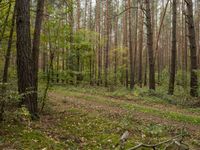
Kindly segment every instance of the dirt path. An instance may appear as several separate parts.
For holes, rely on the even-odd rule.
[[[157,115],[150,114],[137,111],[130,112],[130,111],[117,106],[118,105],[109,105],[100,101],[93,100],[89,100],[84,98],[84,95],[89,96],[91,95],[89,94],[80,95],[77,97],[76,95],[72,96],[67,96],[61,93],[56,92],[52,92],[50,94],[49,93],[50,101],[53,105],[55,109],[61,112],[63,112],[68,108],[78,108],[87,111],[88,113],[92,112],[96,112],[98,113],[109,117],[110,116],[117,118],[124,117],[127,115],[132,115],[131,117],[133,121],[138,122],[154,123],[173,127],[177,129],[185,128],[190,133],[194,136],[198,138],[200,130],[200,125],[194,125],[190,123],[186,123],[165,118],[157,116]],[[159,109],[164,111],[166,110],[174,112],[181,112],[185,114],[185,115],[192,115],[192,113],[190,113],[186,114],[187,113],[186,111],[179,108],[175,109],[177,108],[174,106],[168,109],[165,105],[160,104],[155,106],[156,109]],[[127,100],[111,98],[107,97],[108,101],[110,100],[115,101],[120,101],[128,103],[133,103],[139,105],[146,105],[141,102],[137,100],[133,101],[127,101]],[[152,106],[146,106],[149,107],[154,107]]]

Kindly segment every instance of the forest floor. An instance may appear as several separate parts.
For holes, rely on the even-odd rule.
[[[114,149],[115,145],[119,142],[121,136],[125,131],[129,131],[130,135],[128,140],[126,143],[126,148],[129,148],[142,142],[149,144],[161,142],[171,138],[184,132],[190,135],[184,139],[184,142],[190,146],[192,150],[200,150],[200,109],[189,108],[178,105],[170,104],[168,101],[156,99],[156,97],[140,97],[137,93],[127,92],[119,94],[119,91],[109,91],[103,88],[77,87],[65,87],[55,86],[49,93],[49,101],[46,110],[41,116],[40,121],[32,122],[25,126],[18,123],[8,124],[4,124],[2,129],[0,131],[0,148],[31,149],[41,149],[45,150],[64,149],[83,149],[87,150],[100,149]]]

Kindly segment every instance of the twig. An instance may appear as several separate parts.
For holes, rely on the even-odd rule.
[[[152,145],[144,144],[142,143],[136,146],[129,149],[127,150],[135,150],[142,147],[146,148],[150,148],[155,149],[157,147],[170,142],[175,140],[176,139],[180,137],[182,138],[188,135],[189,134],[183,134],[179,135],[174,137],[174,138],[161,142],[157,144]]]

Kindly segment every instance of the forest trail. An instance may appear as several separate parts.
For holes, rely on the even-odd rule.
[[[132,121],[137,122],[148,124],[158,124],[163,126],[167,126],[179,130],[183,128],[187,130],[192,136],[198,136],[200,131],[200,120],[199,113],[195,112],[188,111],[187,109],[182,108],[170,104],[150,103],[146,101],[137,99],[138,98],[129,99],[107,96],[99,94],[93,94],[85,92],[75,91],[51,91],[49,94],[50,100],[55,110],[60,112],[64,112],[68,109],[74,108],[82,110],[89,114],[95,112],[103,116],[120,119],[128,116]]]

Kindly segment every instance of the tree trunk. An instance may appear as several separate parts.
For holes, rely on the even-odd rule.
[[[127,34],[128,30],[127,26],[128,16],[128,11],[126,11],[123,18],[123,46],[124,52],[123,50],[122,64],[124,68],[125,66],[125,70],[123,67],[122,78],[124,84],[125,82],[126,89],[127,87],[128,89],[128,76],[129,78],[128,71],[128,42],[127,38],[128,32]],[[126,2],[128,1],[125,1],[125,9],[127,9],[127,4]],[[125,81],[124,83],[124,78],[125,80]]]
[[[33,66],[31,49],[31,45],[30,24],[30,1],[28,0],[17,0],[16,3],[16,8],[17,18],[16,22],[17,44],[16,42],[17,48],[17,65],[18,85],[18,89],[20,96],[21,94],[22,104],[23,104],[27,107],[32,117],[34,118],[38,116],[37,113],[38,112],[37,105],[37,101],[34,97],[33,91],[34,85],[34,81],[32,81],[36,78],[33,76],[33,70],[32,66]]]
[[[143,14],[142,10],[140,10],[139,14],[140,18],[139,16],[140,21],[138,22],[140,22],[139,31],[139,45],[138,49],[139,53],[139,65],[138,70],[139,68],[138,72],[139,70],[138,75],[138,81],[141,88],[142,86],[142,79],[143,73],[142,69],[143,71],[142,67],[144,66],[142,66],[143,60],[142,61],[143,56],[142,58],[143,54],[143,23],[144,21]],[[140,4],[141,6],[142,8],[142,4]]]
[[[0,106],[0,123],[3,119],[4,110],[5,104],[5,96],[4,96],[6,92],[6,86],[4,84],[8,82],[8,71],[10,59],[12,45],[13,37],[14,28],[15,24],[16,12],[16,5],[15,5],[13,14],[12,19],[11,27],[8,43],[8,45],[5,58],[5,62],[3,71],[2,88],[2,92],[1,90],[2,96]]]
[[[33,41],[32,53],[33,69],[34,85],[34,97],[35,101],[37,101],[38,95],[38,69],[39,71],[38,67],[39,55],[40,42],[40,38],[42,23],[43,17],[44,5],[44,1],[46,0],[38,0],[37,5],[37,11],[36,16],[35,27]]]
[[[101,39],[101,35],[100,31],[101,33],[101,27],[100,29],[101,24],[100,21],[101,23],[100,19],[101,5],[101,4],[100,0],[96,0],[96,32],[98,33],[97,37],[98,43],[97,47],[98,53],[98,78],[97,85],[99,86],[101,83],[101,77],[102,61],[101,62],[102,58],[101,45],[100,46]]]
[[[149,62],[149,89],[154,90],[155,90],[156,86],[155,88],[155,73],[154,62],[153,43],[153,33],[152,29],[151,16],[150,6],[150,2],[149,0],[145,0],[146,6],[146,20],[147,24],[146,22],[147,28],[147,46],[148,50]]]
[[[171,68],[170,77],[169,86],[168,93],[171,95],[173,95],[174,91],[175,78],[176,70],[176,54],[177,56],[176,52],[177,54],[176,49],[176,26],[177,18],[176,20],[177,16],[177,4],[176,0],[173,0],[173,10],[172,14],[173,12],[172,27],[173,27],[172,32],[172,42],[171,57]]]
[[[193,11],[193,4],[192,0],[186,0],[187,8],[188,15],[187,13],[188,23],[189,38],[190,46],[190,51],[191,71],[190,88],[191,88],[190,91],[190,95],[194,97],[197,97],[198,95],[198,86],[197,69],[197,56],[196,51],[197,53],[196,43],[195,30],[194,26]]]
[[[3,83],[6,83],[8,80],[8,71],[10,59],[12,45],[13,37],[15,23],[16,15],[16,5],[15,5],[13,14],[12,19],[11,28],[9,37],[7,50],[6,52],[5,61],[3,75]]]
[[[109,0],[106,0],[106,37],[107,37],[106,41],[105,56],[105,67],[104,65],[105,69],[104,67],[105,71],[105,87],[109,86],[108,85],[108,69],[109,65],[108,67],[109,63],[109,39],[110,35],[109,37],[110,32],[110,28],[109,24],[110,26],[109,21],[110,23],[109,19],[110,21],[109,14],[109,5],[110,7],[109,2],[110,4]]]
[[[134,87],[134,65],[133,61],[134,63],[133,56],[133,51],[132,36],[132,19],[131,14],[131,10],[130,8],[128,12],[129,24],[129,53],[130,57],[129,55],[130,61],[130,89],[132,90]],[[128,0],[128,8],[132,7],[131,6],[131,4],[130,0]]]
[[[149,64],[149,89],[154,90],[155,90],[155,75],[154,60],[153,45],[153,35],[152,28],[151,17],[150,2],[149,0],[145,0],[146,6],[146,17],[147,33],[147,46],[148,50]]]
[[[115,41],[114,39],[115,43],[114,60],[114,84],[117,85],[117,68],[118,70],[117,66],[118,62],[117,61],[118,51],[117,53],[118,43],[118,17],[116,17],[115,22]]]

